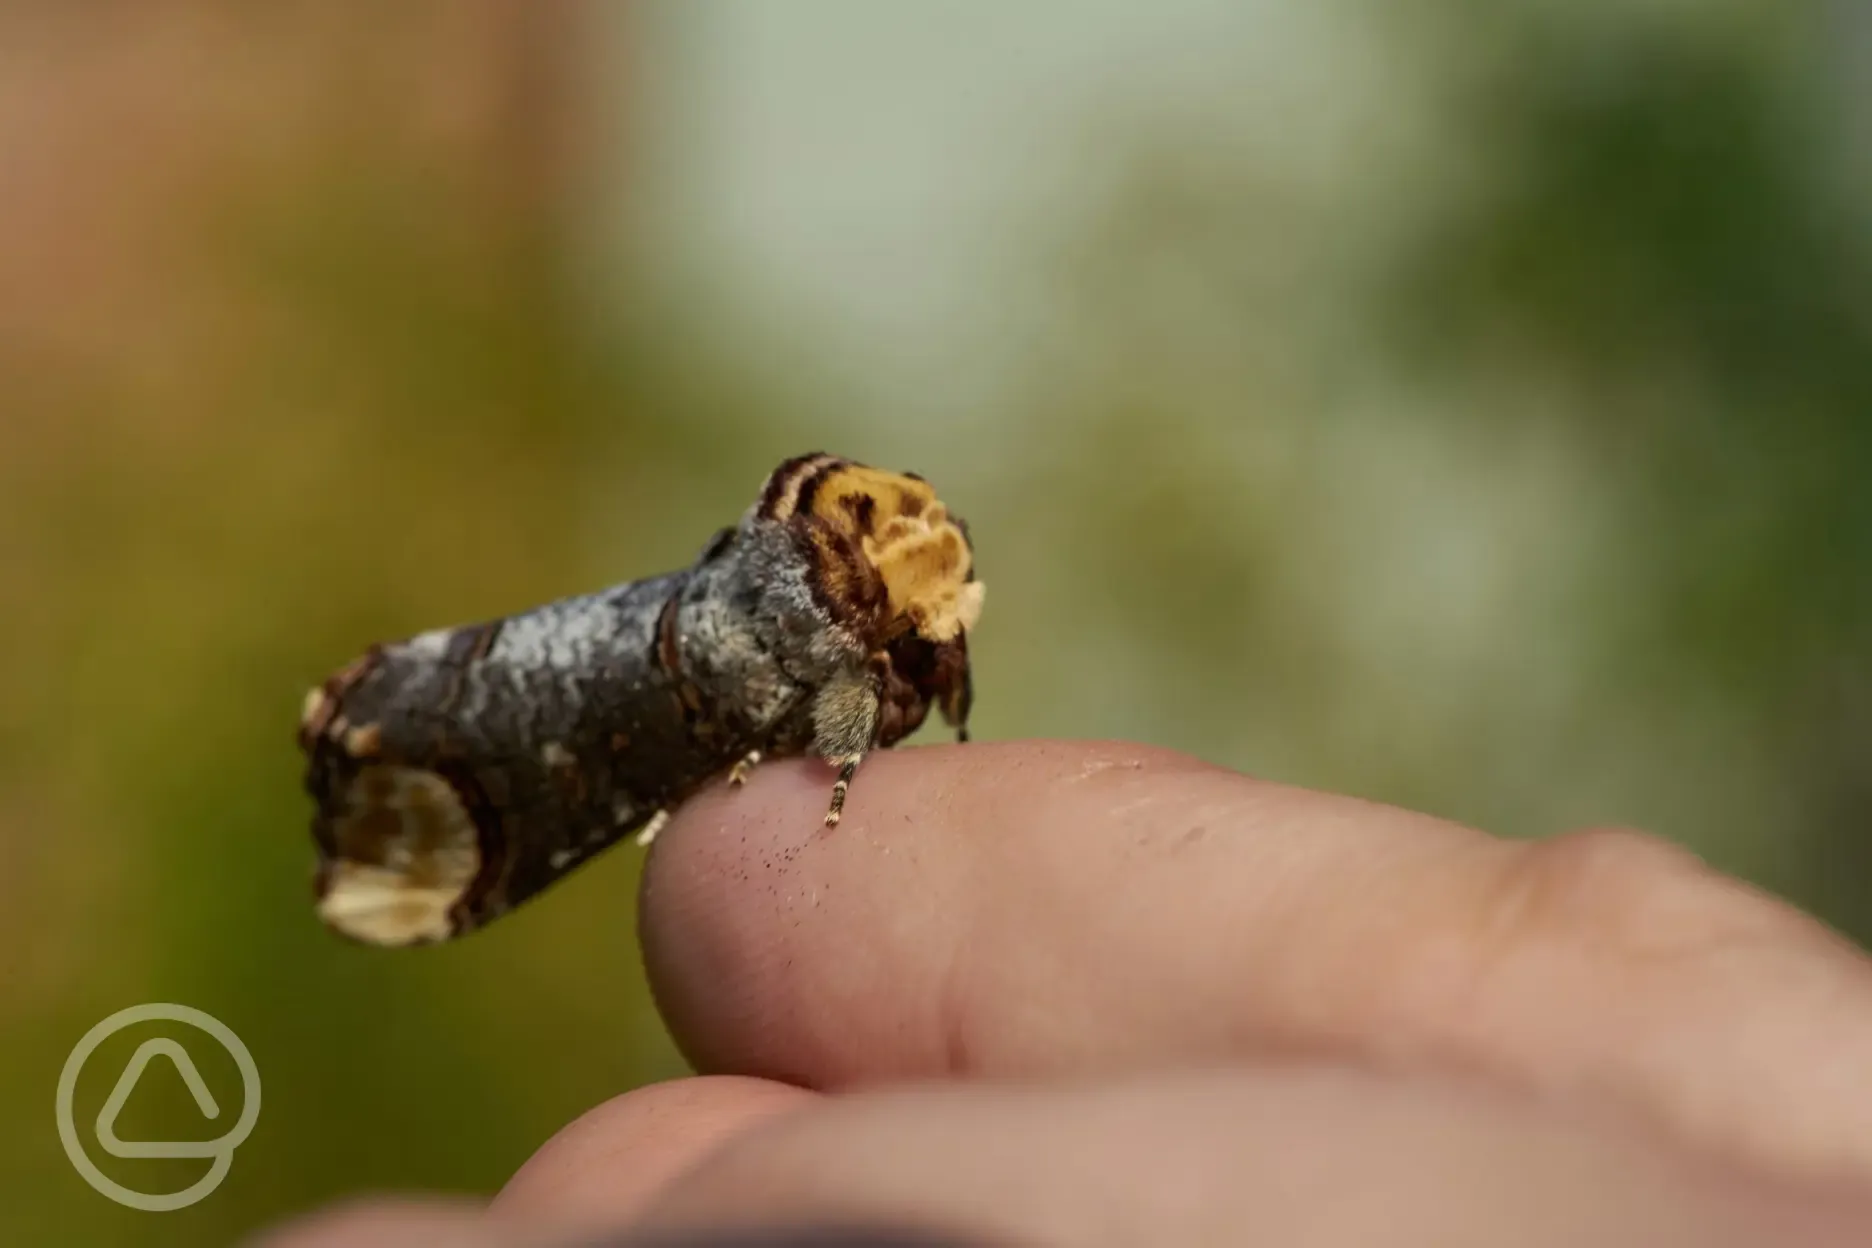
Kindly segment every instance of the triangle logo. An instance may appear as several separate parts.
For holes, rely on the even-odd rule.
[[[150,1062],[159,1055],[169,1059],[189,1090],[200,1112],[210,1120],[218,1118],[220,1110],[200,1073],[185,1049],[172,1038],[155,1038],[146,1041],[135,1051],[99,1113],[96,1125],[97,1138],[104,1151],[119,1158],[204,1158],[214,1156],[223,1149],[223,1141],[122,1141],[115,1132],[116,1120]]]

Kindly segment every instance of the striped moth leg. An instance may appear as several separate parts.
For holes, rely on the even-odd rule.
[[[858,673],[834,682],[821,690],[816,697],[813,708],[814,752],[840,768],[825,821],[827,827],[836,826],[840,820],[847,792],[857,768],[866,753],[876,744],[882,711],[880,693],[876,679],[867,673]]]

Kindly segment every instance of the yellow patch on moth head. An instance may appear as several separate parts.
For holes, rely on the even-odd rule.
[[[850,500],[864,498],[873,499],[878,523],[893,517],[918,515],[940,505],[931,484],[919,478],[857,464],[847,463],[829,472],[814,490],[811,506],[812,513],[834,522],[854,514]]]
[[[476,829],[451,785],[432,772],[404,767],[374,766],[361,769],[346,791],[343,811],[332,823],[337,856],[328,863],[318,903],[319,917],[338,932],[365,943],[390,946],[417,944],[447,939],[455,930],[451,912],[479,871],[481,859]]]
[[[973,554],[961,527],[951,519],[930,485],[921,479],[853,464],[831,473],[813,494],[812,513],[859,540],[867,558],[880,574],[893,615],[910,620],[920,635],[934,641],[947,641],[977,625],[986,588],[970,578]]]
[[[938,506],[922,517],[893,520],[877,537],[864,539],[864,549],[883,579],[891,606],[911,619],[920,635],[933,641],[947,641],[975,627],[981,612],[986,587],[981,582],[967,580],[973,559],[961,532]]]

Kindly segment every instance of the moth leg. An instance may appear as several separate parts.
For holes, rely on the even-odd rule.
[[[964,638],[959,638],[940,649],[938,657],[938,676],[939,706],[945,720],[955,731],[958,743],[967,743],[970,738],[968,722],[974,699],[972,675]]]
[[[968,720],[973,701],[972,675],[965,666],[956,684],[945,699],[942,708],[945,718],[954,729],[958,743],[967,743],[970,739]]]
[[[813,714],[815,735],[813,745],[814,752],[840,768],[825,821],[827,827],[836,826],[840,820],[847,792],[859,763],[876,741],[882,713],[881,699],[877,685],[869,676],[859,676],[827,686],[816,697]]]
[[[640,847],[648,847],[671,818],[669,809],[659,809],[635,836],[635,843]]]
[[[728,776],[728,785],[738,788],[745,784],[750,773],[761,761],[763,757],[761,750],[752,750],[732,766]]]
[[[835,827],[842,817],[842,810],[849,787],[857,768],[863,757],[861,753],[844,756],[833,790],[832,796],[824,822],[826,827]]]

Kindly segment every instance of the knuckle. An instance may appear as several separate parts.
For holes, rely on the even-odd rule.
[[[1657,888],[1676,888],[1713,878],[1701,859],[1684,846],[1650,833],[1623,827],[1599,827],[1570,832],[1531,845],[1528,867],[1562,906],[1591,906],[1646,894]]]
[[[1785,926],[1783,908],[1709,867],[1688,848],[1656,835],[1620,827],[1600,827],[1577,831],[1526,845],[1510,867],[1496,907],[1496,924],[1515,937],[1606,948],[1629,955],[1688,953]]]

